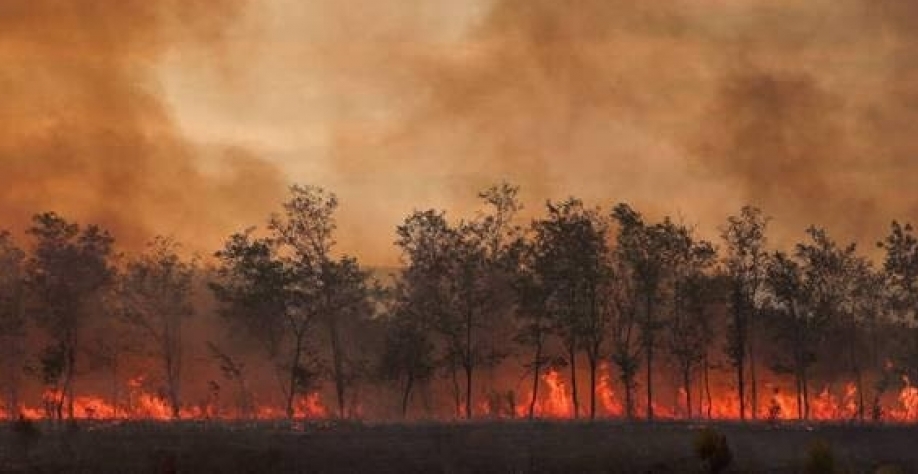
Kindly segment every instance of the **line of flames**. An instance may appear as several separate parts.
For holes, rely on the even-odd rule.
[[[74,419],[126,419],[171,420],[173,414],[169,403],[162,397],[141,390],[142,378],[129,381],[129,390],[127,403],[113,403],[100,396],[82,395],[74,396]],[[837,421],[856,420],[860,416],[858,392],[855,383],[845,383],[841,394],[825,387],[809,400],[810,419],[816,421]],[[534,406],[535,417],[551,419],[573,419],[573,398],[567,382],[559,370],[547,370],[541,377],[542,387]],[[285,418],[285,411],[275,406],[255,404],[245,415],[230,410],[220,409],[214,403],[182,407],[178,416],[182,419],[244,419],[271,420]],[[903,387],[895,397],[895,402],[884,408],[880,420],[896,422],[918,422],[918,387],[913,386],[908,378],[903,377]],[[606,418],[623,418],[625,413],[624,404],[613,386],[607,365],[600,370],[596,388],[597,409],[600,415]],[[758,419],[792,420],[797,418],[797,396],[771,386],[767,402],[759,407]],[[722,420],[735,420],[739,418],[739,406],[736,396],[726,391],[720,391],[709,404],[705,400],[693,412],[694,417]],[[293,416],[298,419],[325,419],[331,415],[317,392],[296,398]],[[22,416],[32,419],[50,418],[54,407],[62,401],[63,392],[49,388],[42,394],[42,408],[23,406],[17,412]],[[478,416],[501,417],[524,417],[528,415],[531,393],[521,399],[511,399],[512,407],[507,411],[499,411],[484,401],[476,406]],[[654,415],[661,419],[674,419],[685,418],[685,408],[654,403]],[[638,401],[635,408],[636,417],[646,411]],[[0,408],[0,417],[5,418],[9,415]],[[865,418],[872,418],[874,414],[868,413]],[[360,417],[360,409],[354,413]]]
[[[845,383],[841,394],[834,393],[828,385],[809,400],[809,419],[816,421],[848,421],[858,419],[860,415],[857,385],[853,382]],[[557,419],[573,419],[573,406],[571,392],[565,380],[558,370],[549,370],[541,376],[543,388],[535,404],[535,415],[540,418]],[[907,377],[903,377],[903,387],[895,397],[895,405],[884,407],[879,419],[896,422],[918,422],[918,389]],[[796,395],[772,387],[768,402],[760,406],[757,418],[764,420],[796,420],[798,412]],[[700,410],[696,407],[693,412],[694,417],[728,421],[739,419],[740,408],[736,395],[722,390],[709,403],[703,402]],[[623,418],[625,414],[624,404],[614,389],[609,374],[608,365],[601,368],[596,390],[596,396],[601,415],[607,418]],[[676,408],[654,402],[653,407],[655,417],[662,419],[676,419],[685,418],[684,407]],[[516,406],[515,414],[518,418],[528,416],[531,392]],[[635,417],[646,412],[645,407],[636,402]],[[865,408],[865,418],[872,418],[873,414]],[[487,415],[487,407],[480,410]],[[680,389],[679,394],[684,396],[684,391]]]

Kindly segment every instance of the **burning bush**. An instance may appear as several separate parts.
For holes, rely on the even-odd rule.
[[[707,426],[696,435],[694,443],[695,452],[702,461],[705,471],[714,474],[721,472],[727,468],[732,461],[732,453],[727,442],[725,435]]]

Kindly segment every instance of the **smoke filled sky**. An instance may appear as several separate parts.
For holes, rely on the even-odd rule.
[[[574,194],[601,205],[625,200],[654,217],[667,213],[697,225],[710,238],[727,215],[750,202],[774,217],[774,240],[782,244],[801,237],[807,224],[825,225],[840,238],[859,240],[866,249],[884,233],[890,219],[918,220],[918,3],[900,0],[675,0],[664,2],[621,0],[193,0],[70,0],[5,0],[0,3],[0,183],[0,215],[16,228],[35,210],[54,209],[111,226],[129,243],[154,232],[171,233],[202,250],[212,249],[226,233],[260,222],[283,199],[283,185],[293,182],[321,185],[340,194],[340,247],[375,265],[395,263],[394,226],[414,208],[437,207],[468,214],[477,190],[502,179],[521,184],[529,213],[539,212],[542,201]]]

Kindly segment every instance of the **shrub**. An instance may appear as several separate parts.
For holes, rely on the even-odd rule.
[[[694,446],[696,454],[702,461],[706,471],[713,474],[719,473],[726,469],[732,461],[732,453],[727,442],[725,435],[709,427],[698,432],[695,438]]]
[[[905,474],[906,471],[900,467],[895,465],[882,465],[876,469],[875,474]]]
[[[831,474],[836,472],[836,465],[834,452],[830,444],[822,440],[816,440],[808,447],[805,465],[805,472],[808,474]]]

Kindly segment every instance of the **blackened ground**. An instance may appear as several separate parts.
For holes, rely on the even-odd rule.
[[[7,424],[0,427],[0,472],[235,473],[295,472],[334,473],[583,473],[702,472],[692,445],[702,425],[689,423],[553,422],[502,421],[498,422],[385,424],[319,422],[301,423],[188,422],[166,423],[126,423],[86,422],[70,428],[38,423],[31,427]],[[882,466],[898,465],[896,472],[918,472],[918,427],[908,426],[717,424],[713,428],[726,435],[734,460],[728,472],[803,472],[809,446],[819,439],[830,445],[840,472],[873,472]]]

